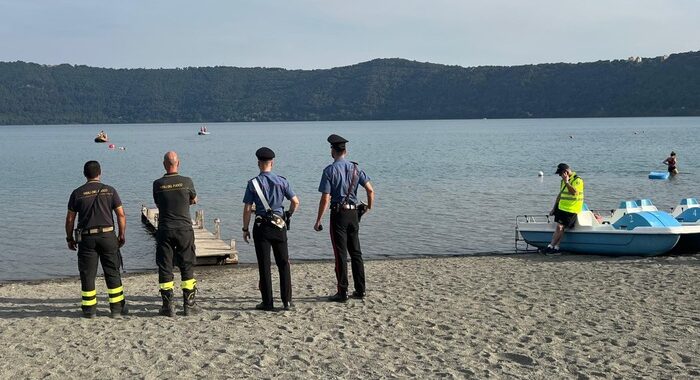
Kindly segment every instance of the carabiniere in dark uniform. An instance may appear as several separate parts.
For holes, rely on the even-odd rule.
[[[274,309],[272,293],[270,251],[273,251],[280,278],[280,296],[285,310],[293,309],[292,300],[292,292],[291,273],[288,255],[287,232],[292,215],[299,206],[299,201],[287,180],[283,177],[272,172],[275,154],[272,150],[266,147],[262,147],[255,152],[258,161],[259,175],[248,181],[243,201],[244,205],[243,214],[243,239],[248,244],[250,236],[249,226],[253,205],[255,205],[255,220],[253,230],[253,237],[259,271],[259,286],[263,302],[257,305],[256,309],[270,311]],[[283,202],[285,198],[291,201],[289,211],[285,212],[283,206]]]
[[[108,293],[111,317],[117,317],[128,313],[123,292],[120,271],[121,257],[119,249],[125,242],[126,220],[121,201],[119,196],[114,188],[100,182],[101,170],[100,164],[96,161],[87,161],[84,166],[83,172],[88,182],[73,191],[70,196],[65,224],[66,239],[70,250],[78,250],[78,265],[81,281],[83,317],[90,318],[96,317],[97,294],[95,288],[95,280],[97,271],[98,261],[101,261]],[[113,212],[118,216],[119,236],[115,235]],[[77,214],[78,220],[77,229],[73,230]]]
[[[321,219],[326,209],[330,206],[330,233],[335,259],[335,270],[337,281],[337,293],[329,298],[331,302],[345,302],[348,297],[347,255],[350,255],[354,287],[353,298],[364,298],[366,292],[364,267],[359,237],[359,222],[363,214],[371,209],[374,201],[374,193],[369,177],[357,164],[346,159],[346,146],[347,140],[340,136],[333,134],[326,139],[331,145],[331,154],[334,159],[333,163],[324,169],[318,189],[322,194],[319,204],[318,214],[314,229],[319,232],[322,228]],[[357,196],[358,186],[363,186],[367,194],[367,204],[360,203]]]

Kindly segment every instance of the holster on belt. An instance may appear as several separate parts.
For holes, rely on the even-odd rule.
[[[358,222],[360,222],[362,217],[367,211],[367,206],[365,203],[361,203],[361,204],[357,206],[358,218]]]
[[[284,229],[286,228],[286,224],[284,219],[278,215],[273,213],[272,214],[271,216],[257,216],[256,219],[257,221],[261,221],[262,223],[266,223],[280,229]]]
[[[74,232],[74,240],[76,243],[80,243],[82,240],[82,228],[75,228],[73,232]]]
[[[292,215],[289,211],[285,211],[284,213],[285,215],[284,220],[286,224],[286,229],[289,230],[290,230],[291,220]]]

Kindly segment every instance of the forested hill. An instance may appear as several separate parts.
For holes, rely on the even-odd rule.
[[[110,69],[68,65],[52,66],[21,62],[0,62],[0,124],[126,123],[303,120],[427,119],[480,118],[520,118],[700,115],[700,51],[640,60],[620,60],[573,64],[547,64],[506,67],[479,67],[467,68],[394,59],[379,59],[351,66],[320,70],[291,70],[268,68],[211,67],[175,69]]]

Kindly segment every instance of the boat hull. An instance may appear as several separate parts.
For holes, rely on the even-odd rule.
[[[691,254],[700,252],[700,234],[683,234],[676,245],[671,252],[673,254]]]
[[[599,232],[589,231],[583,232],[567,231],[559,244],[562,251],[574,253],[616,256],[657,256],[671,251],[678,242],[680,237],[678,234],[637,234],[624,231]],[[551,241],[553,230],[530,230],[521,228],[519,231],[524,240],[530,245],[540,248],[545,248]]]
[[[700,253],[700,222],[696,221],[695,222],[685,223],[681,223],[683,228],[684,232],[681,236],[679,241],[670,253],[675,254],[687,254]]]

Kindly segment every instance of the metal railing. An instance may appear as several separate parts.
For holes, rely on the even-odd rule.
[[[218,217],[213,220],[214,224],[214,235],[216,239],[220,239],[221,237],[221,221]]]
[[[551,223],[552,220],[550,215],[545,215],[539,214],[537,215],[519,215],[515,217],[515,235],[514,244],[516,253],[533,253],[538,251],[537,247],[532,246],[523,239],[519,229],[520,223]]]

